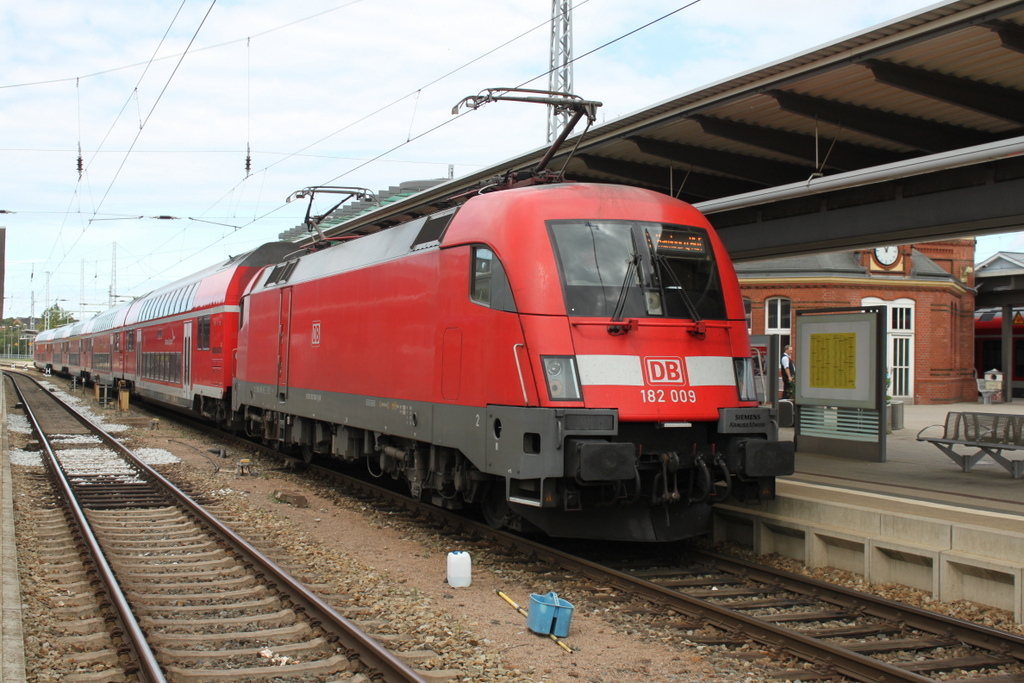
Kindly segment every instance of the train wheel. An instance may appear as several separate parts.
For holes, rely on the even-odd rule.
[[[301,455],[303,460],[306,464],[310,464],[313,458],[314,452],[311,444],[303,444],[301,447]]]
[[[508,527],[510,523],[516,515],[511,509],[504,495],[503,487],[491,486],[490,489],[483,499],[480,504],[483,516],[488,525],[495,529],[502,529]]]

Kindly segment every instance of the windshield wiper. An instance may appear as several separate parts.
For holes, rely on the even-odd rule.
[[[672,288],[665,287],[665,272],[678,292],[691,318],[697,326],[689,332],[695,336],[704,337],[702,320],[692,300],[686,292],[678,276],[665,256],[657,252],[649,231],[645,231],[655,269],[663,292]]]
[[[700,322],[702,319],[688,294],[686,292],[681,282],[669,263],[667,257],[654,253],[653,258],[657,271],[663,280],[665,272],[678,292],[687,310],[694,322]],[[663,286],[663,289],[667,290],[672,289]]]
[[[620,289],[619,296],[611,320],[613,322],[621,322],[628,293],[633,278],[637,272],[640,256],[635,248],[629,261],[626,273]]]

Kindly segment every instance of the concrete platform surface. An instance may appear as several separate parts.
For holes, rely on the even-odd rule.
[[[24,683],[26,679],[20,587],[14,523],[13,498],[7,427],[6,392],[0,390],[0,461],[0,683]]]
[[[892,495],[900,499],[928,501],[1001,512],[1024,516],[1024,479],[1013,479],[1008,471],[990,458],[984,458],[966,473],[932,443],[916,441],[920,430],[933,425],[943,425],[948,411],[986,412],[1024,415],[1024,399],[1013,403],[984,404],[966,403],[943,405],[904,405],[904,428],[887,434],[887,459],[881,463],[834,456],[824,453],[798,452],[795,475],[779,482],[783,488],[786,481],[813,483]],[[1020,451],[1013,459],[1024,459],[1024,451]],[[927,433],[941,435],[941,427]],[[792,430],[783,430],[787,438],[792,438]]]

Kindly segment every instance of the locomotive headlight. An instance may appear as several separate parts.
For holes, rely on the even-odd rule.
[[[753,358],[734,358],[734,367],[739,400],[742,401],[758,401],[756,390],[756,385],[754,375]]]
[[[550,399],[556,401],[578,401],[582,399],[580,385],[576,368],[575,358],[571,356],[541,356],[541,363],[543,367]]]

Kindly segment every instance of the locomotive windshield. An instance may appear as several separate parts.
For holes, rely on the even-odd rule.
[[[646,222],[570,220],[549,222],[549,228],[560,272],[568,314],[577,317],[609,317],[613,319],[648,317],[725,320],[726,314],[720,278],[707,232],[701,228]]]

